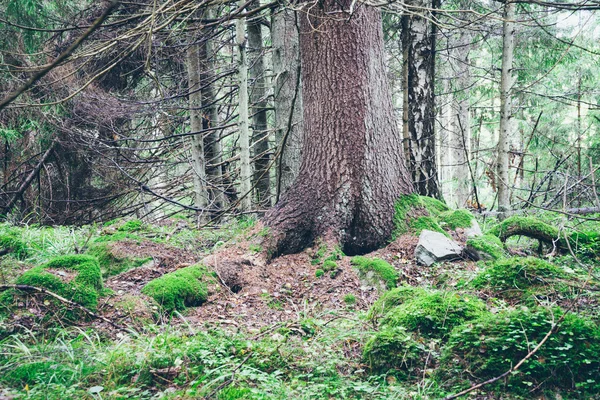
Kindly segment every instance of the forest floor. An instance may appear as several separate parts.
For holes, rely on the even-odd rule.
[[[334,270],[323,273],[323,245],[268,261],[260,243],[265,229],[253,222],[234,222],[221,229],[198,231],[175,219],[159,227],[121,221],[98,228],[1,228],[28,244],[27,257],[4,256],[1,262],[0,284],[13,284],[23,272],[63,254],[72,254],[102,246],[102,257],[125,270],[116,274],[104,271],[104,289],[95,312],[108,320],[70,317],[70,312],[37,294],[19,298],[16,309],[0,318],[0,398],[179,399],[211,398],[226,399],[345,399],[439,399],[501,373],[519,360],[546,334],[548,321],[561,316],[558,305],[583,318],[574,325],[599,324],[596,278],[586,278],[571,256],[554,259],[555,264],[578,270],[576,280],[544,281],[542,291],[538,281],[514,294],[512,288],[501,290],[489,286],[474,288],[470,283],[492,264],[467,260],[439,263],[427,268],[416,264],[414,253],[419,237],[407,234],[365,257],[385,261],[398,273],[391,292],[384,281],[360,274],[350,257],[337,255]],[[479,342],[492,332],[481,331],[477,338],[457,343],[462,314],[470,312],[470,305],[454,309],[454,301],[476,303],[481,326],[492,316],[527,312],[533,321],[543,313],[545,319],[530,326],[521,318],[516,334],[527,345],[499,363],[500,369],[487,369],[470,353],[461,353],[457,348],[473,346],[483,356],[488,350]],[[486,399],[503,398],[596,398],[592,377],[566,387],[555,375],[564,372],[558,366],[540,372],[534,368],[469,394],[470,398]],[[141,291],[152,280],[197,264],[207,266],[216,279],[207,283],[207,297],[202,305],[168,313],[153,299]],[[508,254],[535,255],[537,243],[524,238],[510,241]],[[416,288],[396,309],[397,314],[380,312],[379,307],[396,306],[395,296]],[[562,351],[576,375],[581,361]],[[463,246],[466,240],[461,228],[448,232]],[[600,372],[594,360],[591,372],[581,366],[581,377]],[[563,285],[566,281],[585,283],[584,291]],[[595,271],[597,260],[586,259]],[[458,327],[452,331],[455,311]],[[579,339],[591,343],[593,336]],[[400,317],[401,326],[391,322]],[[542,357],[556,357],[552,351]]]

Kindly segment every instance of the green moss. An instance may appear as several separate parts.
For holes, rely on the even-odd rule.
[[[526,289],[531,286],[537,286],[546,284],[548,279],[557,278],[565,278],[567,276],[563,269],[544,260],[533,257],[515,257],[508,259],[501,259],[497,261],[480,273],[477,276],[471,283],[474,288],[491,288],[499,291],[519,289],[520,290]]]
[[[453,230],[457,228],[470,228],[474,219],[473,215],[470,211],[463,209],[459,209],[441,213],[439,217],[441,223],[445,224],[448,227]]]
[[[145,240],[143,238],[137,235],[127,232],[118,232],[118,233],[100,236],[94,240],[94,243],[98,243],[113,242],[126,240],[141,241]]]
[[[5,249],[16,258],[21,260],[25,258],[28,254],[28,246],[24,243],[16,232],[7,232],[9,233],[0,234],[0,249]]]
[[[22,285],[26,285],[46,288],[51,291],[66,298],[93,310],[97,307],[97,302],[99,293],[102,289],[102,278],[97,258],[86,255],[70,255],[55,258],[45,264],[33,268],[25,273],[17,279],[16,283]],[[58,275],[48,272],[48,268],[57,271],[73,271],[77,272],[76,276],[69,282],[65,281]]]
[[[475,378],[478,382],[502,374],[524,357],[542,340],[562,314],[560,309],[550,310],[543,308],[534,308],[493,314],[486,314],[475,320],[454,329],[450,335],[448,345],[441,363],[445,368],[444,374],[448,376],[463,374],[466,379]],[[533,387],[573,389],[575,387],[582,390],[597,393],[600,388],[600,330],[596,324],[575,314],[568,314],[558,329],[529,361],[523,364],[518,372],[510,375],[501,382],[502,388],[527,391]]]
[[[338,266],[336,262],[331,260],[326,260],[323,264],[323,271],[328,272],[334,270],[338,268]]]
[[[256,253],[260,253],[262,251],[262,247],[260,245],[256,244],[250,244],[248,248],[251,251]]]
[[[414,194],[402,195],[394,204],[395,211],[394,218],[394,231],[392,236],[392,240],[396,239],[399,236],[408,232],[410,227],[409,224],[411,218],[410,214],[414,208],[422,208],[424,207],[421,200],[418,195]]]
[[[187,307],[200,305],[206,301],[208,294],[207,286],[206,282],[209,277],[209,273],[205,267],[200,265],[194,265],[166,274],[161,277],[151,281],[143,287],[141,292],[153,298],[168,311],[181,310]]]
[[[493,260],[497,260],[505,256],[504,248],[503,244],[497,236],[487,234],[487,235],[473,237],[468,239],[466,244],[468,248],[475,251],[483,258],[488,258]]]
[[[434,198],[429,197],[425,196],[419,196],[419,199],[424,207],[425,207],[431,216],[437,216],[444,212],[448,211],[449,207],[441,201]]]
[[[324,271],[321,269],[316,269],[315,273],[315,277],[318,278],[322,277],[324,275]]]
[[[427,352],[421,341],[417,341],[414,336],[402,327],[394,327],[380,330],[366,342],[363,352],[363,359],[373,373],[387,373],[391,370],[406,373],[410,373],[412,369],[418,366],[423,366],[422,357]]]
[[[141,220],[133,219],[135,220],[130,220],[118,228],[117,229],[118,231],[125,232],[135,232],[141,230],[143,224]]]
[[[477,317],[486,311],[485,303],[473,296],[459,294],[455,292],[433,291],[421,291],[416,293],[401,304],[393,308],[386,314],[381,323],[384,326],[402,326],[423,336],[436,338],[446,336],[454,327]]]
[[[439,225],[433,217],[427,216],[420,216],[410,222],[410,227],[414,234],[418,236],[423,230],[427,230],[434,231],[442,233],[447,236],[448,235]]]
[[[91,255],[97,258],[101,269],[102,275],[106,277],[112,276],[140,266],[152,259],[151,257],[141,258],[132,258],[130,257],[117,255],[111,248],[109,243],[95,243],[88,249],[87,254]]]
[[[378,279],[384,281],[388,289],[391,289],[395,287],[399,276],[397,272],[392,265],[381,259],[375,258],[369,258],[362,256],[356,256],[351,259],[351,264],[356,267],[361,275],[365,276],[374,275]]]
[[[343,299],[344,303],[349,304],[347,305],[352,305],[356,304],[356,296],[353,294],[346,294]]]
[[[388,311],[414,297],[422,295],[426,293],[425,289],[418,287],[403,285],[393,289],[383,294],[373,305],[369,310],[367,316],[371,320],[376,320],[385,315]]]
[[[511,216],[492,228],[489,233],[498,237],[504,242],[509,237],[515,235],[521,235],[530,236],[538,238],[549,238],[550,240],[559,238],[559,230],[556,228],[533,217],[515,216]]]

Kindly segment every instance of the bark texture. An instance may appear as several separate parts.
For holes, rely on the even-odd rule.
[[[500,97],[501,104],[500,117],[500,128],[497,152],[497,169],[498,209],[500,211],[506,211],[510,209],[509,166],[509,141],[511,136],[512,114],[512,88],[513,80],[512,76],[514,48],[514,40],[515,26],[514,22],[515,14],[515,3],[509,2],[505,4],[503,28],[503,46]]]
[[[432,14],[428,12],[427,18],[414,14],[403,16],[401,37],[404,60],[405,76],[406,82],[404,86],[407,90],[404,107],[406,111],[404,118],[404,129],[405,145],[407,149],[408,164],[417,192],[422,195],[440,198],[436,163],[434,123],[435,119],[434,86],[435,59],[435,38],[436,34],[435,25],[431,23]],[[416,0],[410,4],[425,9],[429,7],[436,8],[434,3],[421,0]]]
[[[304,141],[302,162],[299,175],[294,184],[265,218],[266,225],[271,228],[272,256],[300,251],[319,237],[331,238],[339,242],[347,254],[363,253],[379,247],[389,238],[393,228],[394,201],[402,194],[413,192],[413,186],[402,159],[402,145],[394,116],[384,60],[381,16],[379,10],[366,6],[359,6],[350,17],[347,12],[352,1],[327,0],[307,8],[300,15],[300,39],[304,109]]]
[[[255,187],[255,200],[258,207],[263,209],[271,206],[270,180],[269,167],[270,162],[268,129],[267,122],[267,105],[266,92],[267,84],[265,74],[265,64],[263,54],[263,40],[260,19],[255,17],[248,21],[247,27],[248,33],[248,46],[249,54],[253,55],[250,63],[249,74],[252,85],[250,100],[252,107],[252,153],[254,164],[253,184]],[[252,8],[259,6],[259,1],[254,1]]]
[[[274,83],[276,142],[282,146],[278,169],[277,201],[281,194],[286,192],[298,175],[301,162],[301,152],[303,137],[302,92],[300,81],[300,65],[299,34],[296,22],[296,12],[285,8],[273,15],[272,24],[273,66],[275,78]]]

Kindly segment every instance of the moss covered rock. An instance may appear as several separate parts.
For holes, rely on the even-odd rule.
[[[491,314],[485,314],[475,320],[457,327],[451,333],[441,364],[444,368],[444,374],[454,379],[461,375],[465,379],[481,381],[502,374],[528,354],[545,337],[562,313],[558,308],[552,311],[542,308],[534,308]],[[531,388],[556,387],[567,389],[577,388],[583,392],[598,393],[600,386],[600,331],[597,325],[591,321],[574,314],[568,314],[558,329],[529,361],[523,364],[518,372],[510,375],[500,383],[504,388],[522,390],[527,394]]]
[[[549,279],[562,278],[566,278],[567,274],[563,269],[547,261],[533,257],[514,257],[507,259],[502,259],[498,260],[478,274],[472,282],[472,286],[476,288],[490,288],[498,291],[519,289],[517,290],[523,290],[533,286],[537,286],[547,284]]]
[[[402,326],[425,337],[438,338],[444,337],[456,326],[478,317],[487,310],[484,302],[473,296],[460,294],[455,292],[437,291],[423,291],[414,291],[412,296],[399,305],[389,310],[382,320],[381,325],[391,327]]]
[[[98,297],[103,287],[102,279],[99,264],[96,258],[88,255],[69,255],[55,258],[43,265],[30,269],[17,279],[16,284],[21,285],[26,285],[45,288],[61,296],[78,303],[90,309],[94,310],[97,306]]]
[[[168,312],[185,309],[186,307],[197,306],[205,302],[208,296],[208,292],[207,283],[215,281],[213,277],[204,266],[198,265],[193,265],[164,275],[151,281],[143,287],[141,292],[153,298]]]
[[[488,235],[478,236],[469,238],[466,243],[466,247],[468,251],[477,256],[477,258],[482,259],[497,260],[504,257],[505,253],[503,244],[497,236],[492,235]]]
[[[440,232],[446,234],[439,225],[436,218],[442,213],[450,210],[445,204],[438,200],[431,198],[414,194],[402,195],[395,203],[394,226],[394,230],[392,236],[392,240],[406,233],[413,233],[417,235],[424,229]]]
[[[28,251],[28,247],[26,243],[21,240],[19,233],[10,231],[0,235],[0,252],[3,254],[11,253],[16,259],[22,260],[27,257]]]
[[[440,223],[450,229],[454,230],[458,228],[470,228],[472,225],[475,219],[473,215],[470,211],[463,209],[459,209],[457,210],[447,211],[440,214],[439,219]]]
[[[363,358],[365,362],[373,372],[380,373],[387,373],[393,370],[406,374],[416,367],[423,367],[423,355],[426,354],[426,349],[422,341],[402,327],[390,327],[382,330],[373,335],[366,343],[363,352]]]
[[[362,256],[356,256],[351,259],[351,263],[359,272],[365,278],[372,280],[378,280],[383,281],[388,289],[395,288],[399,277],[398,273],[393,266],[388,263],[384,260],[377,258],[370,258]]]

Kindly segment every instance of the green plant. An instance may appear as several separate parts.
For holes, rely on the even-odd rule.
[[[328,272],[334,270],[338,268],[338,266],[336,262],[331,260],[325,260],[322,267],[323,271]]]
[[[21,260],[25,258],[28,254],[28,247],[26,243],[24,243],[17,232],[13,230],[8,232],[9,233],[0,234],[0,248],[8,253],[13,254],[15,258]]]
[[[356,296],[353,294],[350,293],[345,295],[343,301],[348,305],[352,305],[356,304]]]
[[[410,221],[410,228],[414,235],[418,236],[424,230],[433,231],[443,233],[446,237],[448,235],[440,226],[435,219],[429,216],[420,216]]]
[[[426,290],[423,288],[405,285],[393,289],[383,294],[373,305],[368,311],[367,318],[375,321],[397,306],[413,298],[426,294]]]
[[[524,357],[543,339],[563,313],[560,309],[533,308],[502,312],[497,314],[482,314],[478,319],[457,327],[452,332],[442,361],[445,376],[460,375],[466,378],[474,377],[479,381],[500,375]],[[548,387],[557,387],[567,389],[576,388],[585,392],[596,393],[600,388],[598,378],[600,370],[600,330],[596,324],[575,314],[567,314],[556,332],[552,334],[538,352],[515,373],[509,375],[502,385],[508,389],[528,391],[533,388]],[[468,371],[468,377],[463,371]]]
[[[321,269],[316,269],[315,272],[315,276],[316,278],[320,278],[324,275],[324,271]]]
[[[135,219],[134,220],[130,220],[125,223],[116,229],[119,231],[124,232],[135,232],[141,230],[143,224],[141,220]]]
[[[356,256],[351,259],[351,264],[356,267],[361,275],[368,278],[374,278],[378,280],[382,280],[386,285],[388,289],[395,288],[399,277],[398,273],[393,266],[388,263],[384,260],[377,258],[369,258],[362,256]]]
[[[258,253],[262,251],[262,247],[260,245],[256,244],[250,244],[248,248],[249,250],[253,252]]]
[[[167,312],[171,312],[175,310],[181,310],[187,307],[196,306],[200,305],[205,302],[208,296],[207,281],[212,283],[213,279],[205,267],[201,265],[193,265],[164,275],[151,281],[142,288],[143,293],[155,299]]]

